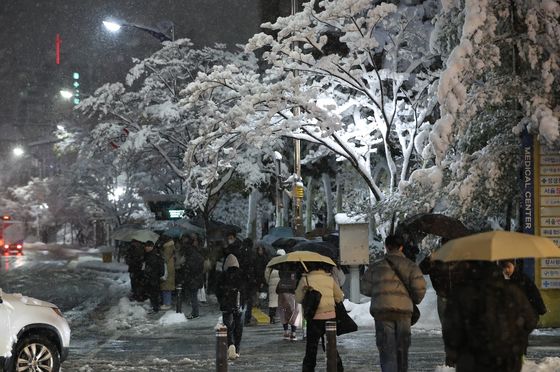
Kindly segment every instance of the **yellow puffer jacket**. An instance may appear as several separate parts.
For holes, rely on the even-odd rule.
[[[305,294],[306,288],[308,286],[320,292],[322,296],[317,310],[315,314],[315,318],[318,314],[335,311],[335,302],[339,302],[343,301],[344,295],[340,287],[336,284],[332,275],[322,270],[315,270],[303,275],[299,282],[295,292],[296,302],[301,303]]]

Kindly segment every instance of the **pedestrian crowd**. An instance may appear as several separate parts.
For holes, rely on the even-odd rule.
[[[468,261],[449,263],[433,260],[429,255],[418,264],[403,255],[403,238],[390,234],[385,240],[385,255],[371,263],[360,278],[360,293],[371,298],[370,313],[374,320],[375,338],[382,372],[406,372],[408,368],[408,352],[411,342],[411,328],[419,315],[417,308],[426,293],[425,275],[429,275],[437,297],[437,309],[442,325],[442,333],[445,349],[445,364],[460,372],[473,371],[519,372],[527,350],[529,333],[536,327],[539,316],[547,312],[539,291],[530,278],[517,268],[517,262],[510,260],[500,262]],[[199,302],[207,291],[214,292],[218,301],[223,323],[227,328],[228,358],[232,360],[239,358],[244,325],[254,325],[253,306],[267,307],[270,324],[281,323],[283,339],[297,341],[298,304],[304,304],[306,347],[301,371],[315,371],[318,347],[325,334],[327,321],[340,321],[338,312],[345,296],[341,288],[345,276],[340,267],[314,261],[301,265],[267,266],[271,258],[263,247],[254,245],[251,239],[239,240],[233,231],[228,236],[221,253],[213,258],[203,252],[199,237],[195,235],[184,235],[177,241],[163,235],[157,243],[132,241],[126,256],[131,282],[131,299],[141,301],[149,299],[154,313],[171,307],[176,287],[183,289],[176,294],[191,303],[191,312],[187,317],[194,320],[200,316]],[[337,371],[343,371],[343,362],[337,352]],[[276,256],[286,255],[284,249],[277,249]],[[315,298],[310,302],[310,292],[314,292]]]

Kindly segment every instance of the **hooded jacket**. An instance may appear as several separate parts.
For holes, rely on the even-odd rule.
[[[370,314],[377,320],[395,320],[411,318],[413,310],[413,304],[419,304],[422,300],[426,291],[426,282],[419,267],[413,262],[404,256],[403,252],[397,251],[389,251],[384,258],[373,263],[368,270],[362,277],[360,284],[360,290],[363,295],[371,297]],[[386,260],[391,260],[396,270],[398,270],[405,283],[403,283],[397,274]]]
[[[220,276],[217,284],[216,295],[220,306],[220,310],[224,312],[235,312],[240,310],[240,304],[242,296],[244,295],[243,290],[243,281],[242,274],[239,268],[239,263],[235,255],[229,253],[224,263],[224,270]]]

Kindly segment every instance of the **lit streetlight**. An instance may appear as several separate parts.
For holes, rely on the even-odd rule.
[[[75,94],[71,91],[67,90],[60,90],[59,94],[60,92],[61,97],[67,100],[71,99],[74,95]]]
[[[24,149],[20,146],[15,146],[12,151],[14,156],[19,157],[23,156],[25,153]]]
[[[159,40],[160,42],[169,41],[175,41],[175,33],[174,26],[173,22],[166,22],[161,24],[161,26],[157,29],[150,27],[143,26],[132,23],[125,22],[113,20],[107,20],[102,22],[106,29],[111,32],[118,32],[121,28],[126,27],[138,29],[148,33]],[[170,35],[162,31],[160,31],[165,28],[170,31]]]

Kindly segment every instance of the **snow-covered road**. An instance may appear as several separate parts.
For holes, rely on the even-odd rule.
[[[25,256],[0,256],[0,287],[7,292],[18,292],[52,302],[61,307],[72,328],[71,348],[69,358],[63,365],[63,371],[208,371],[215,370],[215,327],[220,315],[214,298],[209,295],[209,303],[201,307],[201,318],[188,321],[181,315],[171,311],[153,316],[147,315],[148,303],[132,303],[126,298],[129,284],[125,266],[114,263],[102,265],[97,250],[85,251],[56,246],[35,245],[26,247]],[[305,347],[303,341],[290,342],[281,339],[281,325],[262,325],[245,328],[240,358],[229,365],[229,371],[300,371]],[[409,358],[411,371],[453,371],[442,366],[444,358],[439,321],[435,312],[435,295],[431,289],[421,305],[422,317],[414,328]],[[338,338],[338,346],[346,371],[379,370],[378,356],[374,339],[373,322],[367,311],[367,304],[355,305],[351,313],[360,325],[360,331]],[[560,333],[556,330],[538,330],[532,336],[528,359],[523,372],[560,370],[560,358],[543,359],[560,356]],[[323,354],[319,351],[318,366],[324,365]]]

